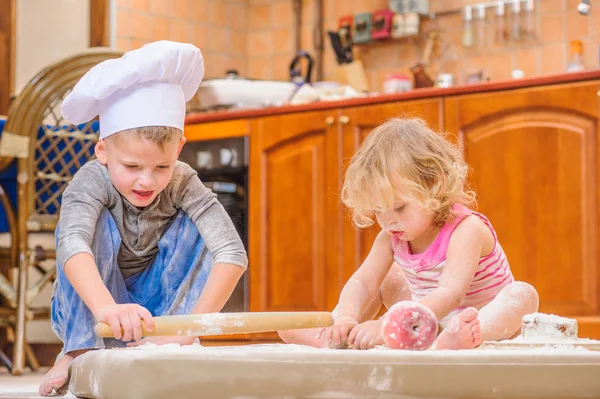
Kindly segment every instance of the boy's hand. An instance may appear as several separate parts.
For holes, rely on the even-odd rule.
[[[332,343],[335,347],[339,347],[341,343],[342,344],[346,343],[348,339],[349,332],[358,324],[357,320],[349,316],[342,316],[335,319],[333,326],[329,327],[326,331],[327,341],[330,345],[330,347]]]
[[[103,322],[111,326],[115,338],[120,339],[126,342],[134,340],[140,340],[143,334],[142,327],[143,322],[147,330],[151,332],[154,328],[154,322],[151,314],[148,310],[141,306],[136,304],[115,304],[99,309],[94,316],[98,322]],[[120,332],[122,328],[123,333]]]
[[[162,336],[160,337],[149,337],[138,340],[127,344],[128,347],[134,347],[143,345],[149,342],[157,345],[174,344],[178,344],[182,346],[188,345],[192,345],[197,337],[191,336]]]
[[[378,345],[384,344],[381,332],[383,320],[370,320],[355,326],[350,333],[348,339],[348,345],[352,345],[356,349],[363,349],[361,350],[371,349]]]

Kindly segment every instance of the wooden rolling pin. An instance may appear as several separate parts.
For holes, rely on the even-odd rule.
[[[175,336],[179,335],[194,336],[201,336],[268,332],[280,330],[300,329],[322,327],[327,327],[333,325],[333,319],[330,312],[242,312],[238,313],[215,313],[169,316],[159,316],[153,318],[155,326],[153,332],[148,332],[142,323],[143,336]],[[108,324],[101,322],[95,326],[95,332],[99,337],[110,338],[114,337],[113,330]]]

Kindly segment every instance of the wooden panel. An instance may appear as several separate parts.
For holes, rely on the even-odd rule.
[[[478,195],[479,210],[490,218],[508,258],[516,279],[526,281],[535,286],[540,295],[540,311],[581,319],[583,334],[600,339],[600,282],[599,263],[598,210],[600,205],[598,187],[599,156],[598,141],[598,84],[589,83],[490,95],[486,98],[481,95],[460,97],[446,101],[447,129],[457,131],[465,150],[466,160],[473,169],[470,181]]]
[[[110,44],[109,31],[110,33],[109,6],[109,0],[90,0],[90,47],[108,47]]]
[[[16,2],[15,0],[2,0],[0,3],[0,91],[0,115],[6,115],[10,104],[10,99],[14,91],[14,76],[15,54]]]
[[[233,120],[227,121],[184,125],[184,133],[188,142],[207,140],[219,139],[237,137],[241,137],[249,135],[250,123],[246,120]]]
[[[335,155],[335,132],[326,128],[324,115],[320,112],[267,118],[253,122],[249,177],[250,203],[249,249],[250,265],[250,310],[255,311],[322,310],[327,308],[326,298],[328,265],[326,252],[328,239],[327,230],[327,176],[331,173],[328,166]]]
[[[343,127],[342,140],[342,160],[339,164],[340,170],[340,178],[339,185],[341,190],[344,174],[350,160],[364,138],[376,127],[388,119],[394,117],[416,117],[423,118],[436,130],[442,126],[441,105],[441,99],[429,99],[406,102],[353,108],[342,111],[342,116],[348,117],[348,123]],[[369,253],[373,242],[381,227],[376,224],[362,231],[353,226],[349,212],[339,201],[339,209],[342,226],[340,238],[343,250],[342,254],[343,258],[341,262],[343,278],[337,294],[338,296],[343,285],[360,265]]]

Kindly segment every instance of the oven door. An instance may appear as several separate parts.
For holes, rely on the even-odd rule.
[[[203,183],[215,193],[219,202],[221,203],[231,219],[241,239],[247,252],[247,217],[246,194],[245,189],[236,183],[220,181],[203,181]],[[223,308],[222,312],[244,312],[248,311],[248,288],[249,282],[247,270],[241,277],[230,298]]]

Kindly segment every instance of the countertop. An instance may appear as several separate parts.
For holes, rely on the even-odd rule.
[[[195,124],[227,120],[244,119],[298,112],[315,111],[336,108],[350,107],[399,101],[403,101],[445,96],[451,96],[522,88],[600,79],[600,69],[582,72],[541,76],[514,80],[494,81],[464,85],[448,88],[428,88],[416,89],[409,92],[389,95],[373,95],[366,97],[335,101],[317,102],[308,104],[294,105],[247,110],[220,111],[203,113],[191,113],[186,116],[186,124]]]

